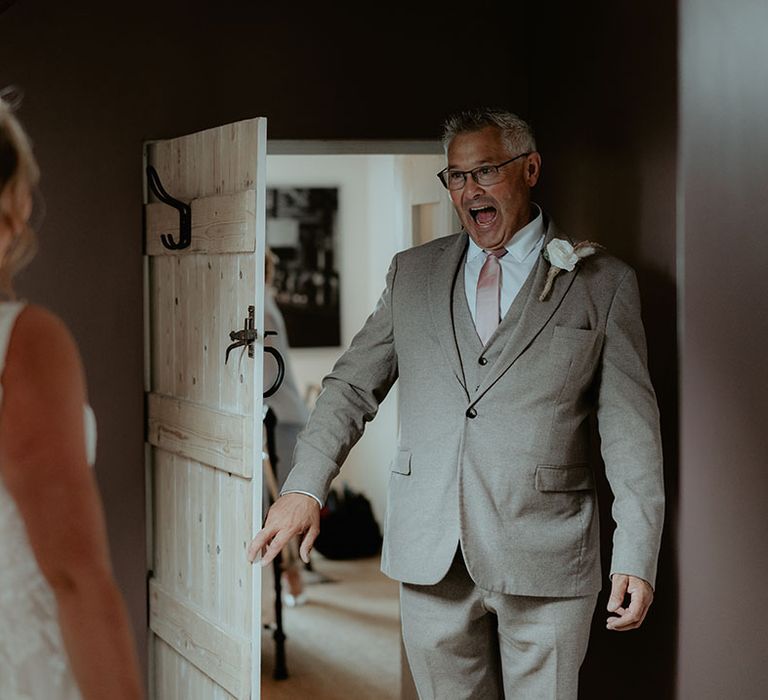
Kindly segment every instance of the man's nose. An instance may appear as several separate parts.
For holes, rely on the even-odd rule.
[[[484,188],[475,181],[471,174],[467,174],[463,193],[465,198],[473,198],[485,193]]]

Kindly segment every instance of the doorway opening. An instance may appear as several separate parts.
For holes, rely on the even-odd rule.
[[[288,332],[289,358],[297,388],[310,410],[320,384],[372,310],[383,289],[386,272],[392,257],[399,251],[460,230],[448,196],[435,175],[446,164],[439,142],[405,141],[399,142],[267,141],[267,246],[275,250],[281,270],[282,311],[295,314],[293,323],[331,323],[337,313],[340,343],[328,345],[328,333],[304,333],[295,345]],[[273,681],[274,644],[268,632],[262,635],[262,695],[271,698],[315,698],[374,697],[384,700],[414,697],[400,639],[398,584],[379,572],[379,556],[336,562],[313,551],[311,570],[303,570],[305,603],[283,609],[288,679]],[[375,519],[383,530],[390,463],[398,445],[397,384],[358,444],[354,447],[333,487],[340,490],[344,484],[370,500]],[[275,593],[270,570],[264,572],[263,614],[269,620]],[[314,203],[335,200],[336,208],[329,229],[327,216],[308,213]],[[335,288],[337,297],[327,293]]]

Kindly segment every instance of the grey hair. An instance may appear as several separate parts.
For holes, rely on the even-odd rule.
[[[504,143],[511,154],[536,151],[536,143],[532,127],[524,120],[512,112],[490,108],[475,108],[457,112],[448,116],[443,124],[442,143],[446,153],[451,142],[457,135],[479,131],[488,127],[495,127],[501,130]]]

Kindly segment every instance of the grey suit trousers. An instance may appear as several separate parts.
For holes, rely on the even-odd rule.
[[[439,583],[432,585],[401,584],[401,611],[404,645],[420,700],[574,700],[577,696],[579,670],[587,649],[591,622],[597,595],[564,598],[509,595],[482,590],[470,579],[459,547],[449,572]]]

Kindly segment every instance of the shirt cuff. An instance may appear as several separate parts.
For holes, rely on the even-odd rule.
[[[305,491],[297,490],[288,490],[281,492],[280,496],[290,493],[297,493],[305,495],[310,497],[314,499],[322,509],[323,504],[319,498],[313,494]]]

